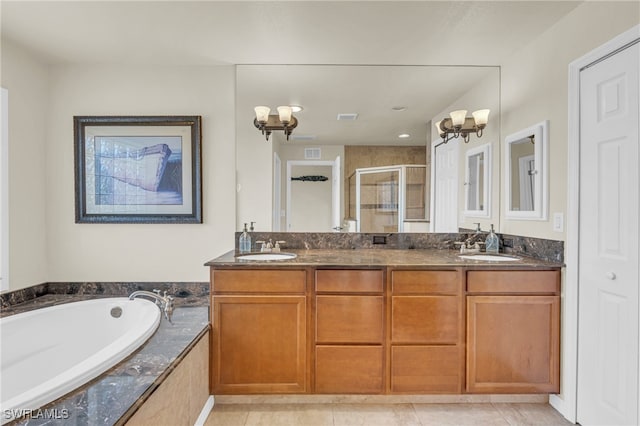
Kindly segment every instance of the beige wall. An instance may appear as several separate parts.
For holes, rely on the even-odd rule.
[[[8,90],[9,104],[9,266],[9,281],[10,289],[18,289],[47,281],[48,267],[46,219],[47,212],[46,195],[46,166],[45,158],[48,117],[49,79],[47,67],[34,56],[21,47],[2,39],[2,50],[1,85]]]
[[[10,166],[10,290],[17,289],[48,281],[207,281],[209,273],[202,263],[232,248],[235,217],[235,128],[234,101],[235,79],[233,66],[207,67],[178,67],[78,66],[46,66],[19,46],[3,39],[2,52],[2,86],[9,90]],[[204,223],[199,225],[162,225],[75,224],[74,212],[74,182],[73,115],[166,115],[170,114],[201,115],[203,129],[202,150]]]
[[[502,197],[501,212],[501,231],[506,233],[559,240],[565,240],[565,232],[554,232],[552,228],[553,212],[562,212],[566,218],[567,174],[568,64],[640,22],[640,2],[585,2],[528,45],[524,46],[502,64],[502,86],[501,90],[502,116],[502,138],[546,119],[550,119],[549,162],[550,176],[549,221],[534,221],[508,220],[504,218],[506,201],[503,184],[501,188]],[[500,167],[505,170],[504,158]]]
[[[235,156],[234,137],[234,67],[141,67],[119,66],[56,66],[51,68],[51,80],[46,159],[46,193],[49,266],[48,281],[83,281],[88,280],[111,281],[208,281],[208,272],[202,263],[232,248],[235,218],[234,197]],[[149,224],[145,225],[99,224],[74,224],[74,164],[72,119],[74,115],[202,115],[203,224]]]

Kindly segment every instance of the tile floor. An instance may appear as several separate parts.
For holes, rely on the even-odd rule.
[[[347,425],[384,426],[467,425],[568,425],[572,425],[548,404],[532,403],[470,403],[448,404],[342,404],[216,404],[205,425],[212,426],[262,425],[269,426],[338,426]]]

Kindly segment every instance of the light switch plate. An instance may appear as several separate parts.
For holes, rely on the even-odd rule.
[[[559,212],[561,213],[554,213],[553,216],[553,230],[556,232],[563,232],[564,230],[564,217],[563,213]]]

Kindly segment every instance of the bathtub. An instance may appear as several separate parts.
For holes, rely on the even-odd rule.
[[[131,354],[153,334],[159,325],[161,314],[155,303],[144,299],[106,298],[71,303],[30,311],[0,319],[1,364],[0,407],[2,424],[51,402],[96,377]]]

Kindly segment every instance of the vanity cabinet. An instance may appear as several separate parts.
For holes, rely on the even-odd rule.
[[[315,393],[346,393],[375,394],[382,393],[384,388],[384,270],[343,270],[317,269],[315,276]]]
[[[390,390],[394,393],[461,393],[463,386],[464,348],[463,293],[463,275],[461,270],[391,270],[391,301]]]
[[[556,270],[550,271],[467,271],[467,366],[466,391],[472,393],[559,393],[559,366],[560,272]]]
[[[307,367],[307,323],[306,270],[235,270],[213,269],[211,275],[212,302],[211,307],[212,331],[211,384],[212,394],[300,393],[304,393],[308,390]]]

